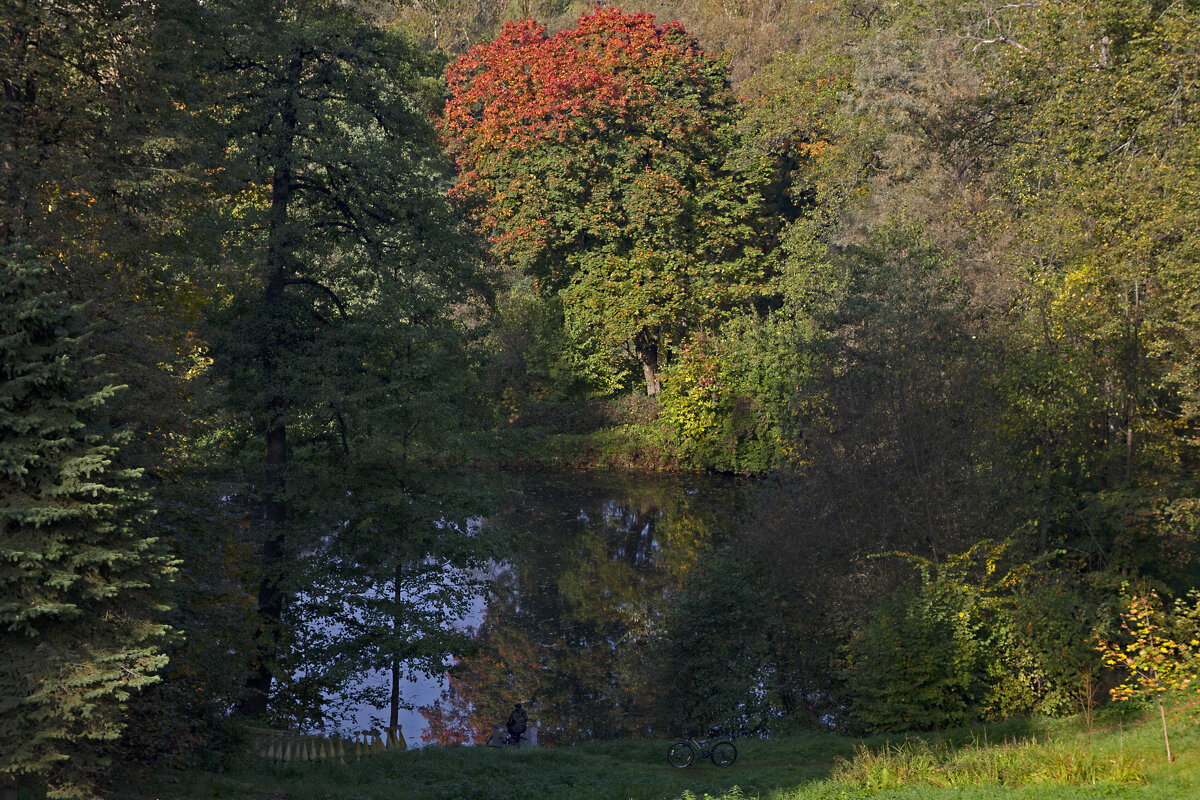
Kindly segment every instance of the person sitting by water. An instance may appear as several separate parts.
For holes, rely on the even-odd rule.
[[[510,739],[510,743],[518,744],[526,730],[527,726],[527,715],[520,702],[517,702],[506,723],[506,728],[509,734]]]

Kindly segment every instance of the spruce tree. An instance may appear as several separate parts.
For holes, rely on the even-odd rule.
[[[166,661],[157,648],[166,628],[160,622],[159,590],[173,569],[171,561],[144,531],[145,493],[139,489],[140,471],[119,467],[119,446],[125,437],[105,424],[104,405],[119,387],[103,385],[92,374],[98,358],[87,353],[87,331],[80,308],[44,288],[45,270],[10,254],[0,255],[0,787],[5,797],[15,797],[17,785],[36,786],[56,798],[92,797],[97,779],[108,771],[105,755],[121,732],[124,700],[151,681]]]

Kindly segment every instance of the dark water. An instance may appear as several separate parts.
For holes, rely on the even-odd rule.
[[[510,532],[515,542],[511,555],[495,567],[491,590],[467,622],[476,628],[475,652],[460,654],[437,703],[426,708],[426,736],[439,742],[477,741],[505,717],[515,701],[525,702],[546,743],[567,743],[588,738],[646,734],[663,725],[662,636],[670,604],[703,553],[734,535],[755,487],[751,483],[705,476],[540,473],[521,476],[521,501],[485,520],[485,530]],[[410,742],[418,732],[405,726]]]

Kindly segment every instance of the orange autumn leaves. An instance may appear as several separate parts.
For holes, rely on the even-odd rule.
[[[564,141],[570,133],[590,125],[603,132],[614,124],[654,118],[671,123],[680,136],[705,124],[698,96],[711,89],[713,70],[720,63],[704,55],[678,22],[659,28],[651,16],[603,8],[583,17],[576,28],[550,37],[536,21],[509,22],[495,41],[475,46],[447,70],[447,82],[451,97],[442,116],[442,128],[463,177],[458,192],[469,192],[479,163],[489,152],[527,148],[546,141]],[[669,85],[675,88],[673,99],[662,90]]]
[[[440,126],[460,177],[451,193],[470,210],[478,227],[489,236],[497,257],[558,289],[569,281],[572,271],[566,263],[577,252],[604,250],[610,255],[646,238],[642,186],[673,185],[676,191],[660,199],[669,212],[660,227],[677,227],[680,207],[691,200],[697,184],[712,180],[713,164],[725,156],[713,130],[730,121],[736,102],[725,86],[725,65],[701,52],[693,39],[676,23],[659,27],[651,16],[603,8],[582,17],[576,27],[550,37],[535,21],[509,22],[495,42],[475,46],[446,71],[450,95]]]

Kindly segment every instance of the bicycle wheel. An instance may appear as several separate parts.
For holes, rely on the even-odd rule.
[[[726,741],[722,741],[714,745],[710,757],[714,765],[719,767],[732,765],[736,761],[737,755],[737,751],[732,742]]]
[[[691,745],[686,742],[679,741],[671,745],[668,751],[667,757],[668,761],[673,767],[680,768],[684,768],[690,765],[694,759],[694,751]]]

